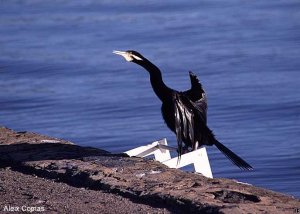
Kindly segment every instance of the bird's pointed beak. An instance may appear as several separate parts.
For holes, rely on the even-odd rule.
[[[119,55],[123,56],[123,58],[126,54],[126,52],[122,51],[120,51],[114,50],[113,53]]]

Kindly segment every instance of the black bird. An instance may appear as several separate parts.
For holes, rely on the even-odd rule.
[[[126,51],[114,51],[113,53],[123,56],[127,61],[135,63],[141,66],[149,72],[151,85],[155,93],[161,101],[162,105],[161,109],[163,118],[167,125],[176,135],[178,146],[178,153],[179,158],[183,152],[188,150],[188,148],[196,149],[200,146],[207,145],[214,145],[228,158],[241,169],[249,170],[253,169],[249,164],[218,141],[211,130],[207,126],[207,101],[205,93],[196,75],[191,72],[189,72],[191,83],[191,89],[183,92],[177,91],[166,86],[162,79],[162,74],[158,67],[157,67],[147,59],[137,52],[132,50]]]

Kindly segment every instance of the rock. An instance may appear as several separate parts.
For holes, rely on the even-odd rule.
[[[48,137],[28,132],[18,133],[6,128],[0,128],[0,162],[2,166],[9,167],[13,170],[27,174],[34,174],[41,178],[52,179],[77,187],[101,191],[105,191],[122,196],[131,200],[137,200],[141,203],[155,207],[159,206],[173,212],[206,213],[292,213],[294,209],[300,207],[300,201],[290,196],[264,189],[241,183],[228,179],[210,179],[194,173],[185,172],[175,169],[170,169],[158,162],[139,158],[127,157],[123,154],[112,154],[103,150],[87,147],[81,147],[67,141]]]

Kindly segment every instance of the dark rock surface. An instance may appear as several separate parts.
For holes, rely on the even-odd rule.
[[[37,211],[31,213],[78,213],[82,214],[117,213],[123,213],[127,214],[136,213],[172,213],[166,209],[154,207],[133,201],[129,199],[116,194],[109,193],[99,190],[100,191],[95,191],[83,188],[79,188],[71,186],[65,183],[57,182],[53,180],[46,179],[32,175],[28,175],[7,168],[5,169],[0,169],[0,213],[16,213],[14,212],[5,212],[4,209],[7,205],[18,207],[20,211],[28,209],[35,210]],[[39,212],[38,210],[45,210]]]
[[[27,132],[15,132],[2,126],[0,130],[0,164],[4,169],[0,172],[3,174],[21,176],[37,176],[36,179],[43,179],[44,184],[51,189],[59,188],[59,184],[66,186],[74,193],[60,192],[60,198],[68,197],[68,201],[63,201],[56,207],[52,204],[48,210],[63,212],[63,206],[69,204],[77,205],[67,208],[75,213],[102,213],[99,207],[104,207],[105,213],[156,213],[280,213],[293,213],[294,209],[300,207],[300,201],[293,197],[249,185],[243,184],[227,179],[210,179],[194,173],[189,173],[174,169],[170,169],[156,161],[127,157],[122,154],[112,154],[103,150],[78,146],[66,141]],[[121,197],[132,209],[125,210],[120,207],[124,205],[117,205],[122,209],[116,210],[110,203],[109,199],[102,203],[92,199],[92,194],[106,194],[113,200],[118,201]],[[43,195],[50,194],[44,188],[36,190]],[[8,193],[12,196],[21,195],[20,191]],[[5,189],[7,185],[1,181],[0,187]],[[0,200],[1,206],[11,202]],[[34,187],[29,185],[28,192],[33,191]],[[92,206],[84,206],[87,201]],[[86,212],[87,207],[91,207],[90,212]]]

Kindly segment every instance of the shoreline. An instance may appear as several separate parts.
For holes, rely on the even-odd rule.
[[[166,213],[180,213],[184,212],[197,213],[292,213],[300,207],[300,200],[288,195],[257,187],[240,183],[230,179],[218,178],[210,179],[198,174],[171,169],[156,161],[130,157],[123,154],[112,154],[104,150],[88,147],[81,147],[68,141],[28,132],[17,132],[4,127],[0,127],[0,173],[3,178],[0,184],[0,192],[5,199],[0,204],[1,211],[8,205],[18,206],[21,213],[22,204],[27,207],[32,207],[32,202],[35,207],[44,206],[44,211],[32,210],[36,212],[64,212],[99,213],[101,210],[106,213],[132,213],[143,212]],[[49,188],[34,188],[38,183]],[[20,185],[18,189],[14,191],[11,183],[16,186]],[[57,205],[53,202],[58,200],[55,196],[62,199]],[[34,192],[33,196],[26,196],[26,192]],[[22,181],[27,182],[27,188],[22,186]],[[101,196],[106,197],[107,201],[101,202]],[[57,193],[49,191],[52,189],[57,189]],[[20,200],[19,206],[14,202]],[[69,190],[63,193],[62,189]],[[99,198],[96,202],[93,198]],[[66,206],[71,203],[74,206]]]

